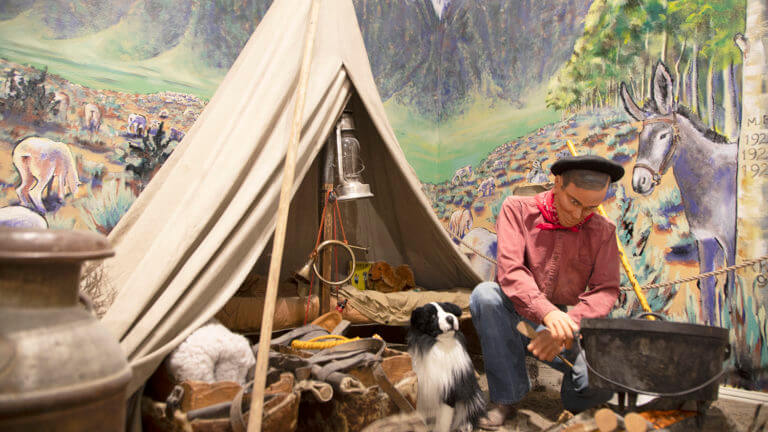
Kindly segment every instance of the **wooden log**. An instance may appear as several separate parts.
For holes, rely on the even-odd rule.
[[[613,432],[618,426],[618,420],[615,413],[609,409],[605,408],[601,408],[596,412],[594,417],[597,427],[600,432]]]
[[[628,413],[624,418],[624,424],[627,432],[646,432],[648,428],[648,424],[645,418],[639,414],[634,412],[632,413]]]

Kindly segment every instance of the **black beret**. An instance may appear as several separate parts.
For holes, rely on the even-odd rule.
[[[589,170],[604,173],[610,176],[611,182],[615,182],[622,178],[625,172],[623,167],[619,164],[603,157],[595,155],[584,155],[580,156],[571,156],[565,157],[555,162],[551,167],[552,174],[559,175],[567,171],[576,169]]]

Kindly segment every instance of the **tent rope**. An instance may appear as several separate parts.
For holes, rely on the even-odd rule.
[[[310,256],[311,256],[317,253],[317,249],[320,243],[322,233],[324,228],[324,224],[326,211],[328,204],[330,195],[332,191],[331,189],[326,191],[323,209],[317,236],[316,243]],[[303,324],[306,325],[308,320],[310,304],[311,303],[314,280],[314,273],[310,271],[310,284],[305,311],[304,321]]]
[[[757,258],[750,259],[738,264],[730,266],[714,271],[699,274],[699,275],[688,277],[662,283],[646,284],[641,287],[642,290],[647,290],[670,287],[676,285],[700,280],[720,275],[754,265],[755,264],[768,261],[768,254]],[[451,237],[459,241],[464,246],[482,258],[497,266],[497,261],[481,253],[466,243],[454,233],[444,227]],[[632,287],[619,287],[623,291],[633,291]]]
[[[645,290],[667,287],[680,284],[699,280],[709,278],[709,277],[721,275],[725,273],[737,270],[763,262],[768,261],[768,255],[764,255],[757,258],[747,260],[741,263],[727,267],[714,271],[698,274],[700,275],[680,279],[668,282],[644,285],[642,288]],[[632,290],[625,287],[621,287],[622,290]]]
[[[332,189],[326,191],[321,220],[319,227],[315,246],[309,257],[317,255],[317,249],[320,244],[323,232],[326,212],[330,203],[333,221],[333,239],[337,240],[337,233],[336,226],[337,222],[342,235],[343,243],[348,244],[343,225],[341,213],[337,199],[331,199]],[[304,325],[307,324],[312,293],[315,276],[314,272],[310,271],[310,286],[309,293],[305,310]],[[335,290],[331,291],[336,298],[338,303],[336,308],[341,314],[346,304],[346,300],[342,303],[338,302],[339,294],[339,288],[335,286]],[[338,278],[338,259],[336,250],[334,250],[333,258],[335,263],[335,273]]]

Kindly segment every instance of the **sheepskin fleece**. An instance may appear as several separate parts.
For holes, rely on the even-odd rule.
[[[249,342],[244,336],[234,333],[217,321],[212,320],[195,331],[170,354],[167,360],[168,370],[177,382],[188,380],[209,382],[232,381],[244,385],[249,369],[255,365],[255,357]]]

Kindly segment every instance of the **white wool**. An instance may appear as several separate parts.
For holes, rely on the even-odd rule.
[[[233,381],[243,385],[246,381],[246,377],[250,368],[255,365],[255,357],[249,342],[244,336],[234,333],[217,321],[213,320],[205,324],[194,332],[167,357],[167,369],[178,383],[187,380],[210,382],[225,381]]]

